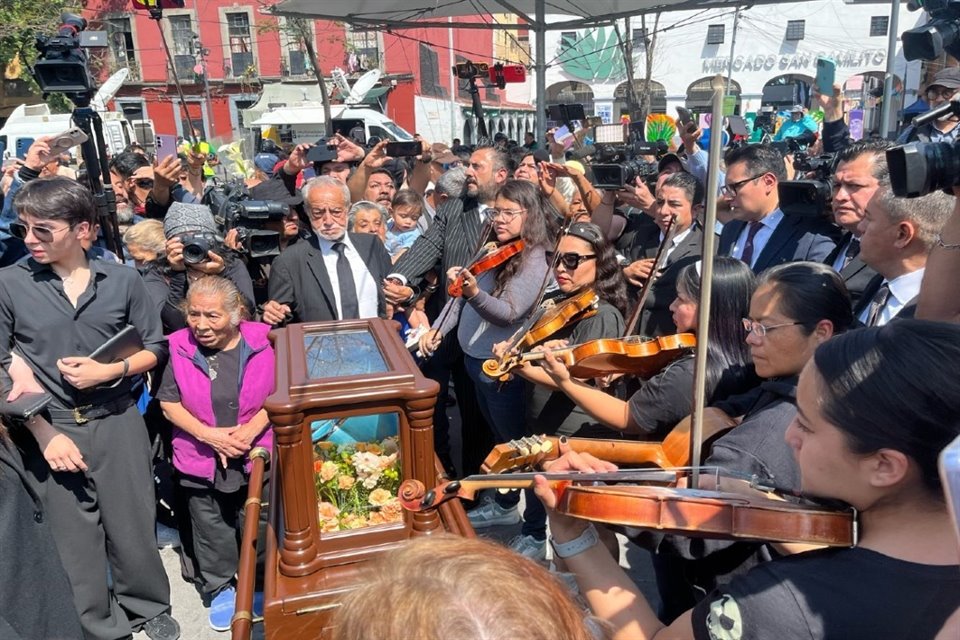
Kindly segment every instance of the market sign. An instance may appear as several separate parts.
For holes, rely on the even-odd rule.
[[[838,67],[857,68],[883,65],[886,59],[886,51],[882,49],[870,49],[857,51],[849,50],[823,51],[812,53],[805,52],[785,55],[762,54],[750,55],[740,55],[733,58],[733,71],[771,71],[776,69],[784,71],[810,69],[815,70],[816,60],[819,56],[834,58]],[[715,73],[727,71],[730,65],[729,56],[702,59],[702,73]]]

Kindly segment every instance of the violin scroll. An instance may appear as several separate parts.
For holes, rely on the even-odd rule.
[[[398,490],[398,499],[402,507],[408,511],[419,512],[433,509],[446,502],[458,496],[462,484],[456,480],[443,482],[434,488],[427,490],[424,484],[418,480],[412,479],[403,481]]]

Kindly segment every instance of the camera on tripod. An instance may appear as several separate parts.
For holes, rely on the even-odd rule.
[[[281,247],[281,232],[269,228],[272,224],[281,223],[289,211],[289,205],[283,202],[251,199],[248,188],[240,182],[215,186],[204,195],[204,203],[210,206],[215,220],[225,236],[231,230],[236,230],[238,242],[242,248],[242,252],[254,259],[272,258],[280,254]],[[187,263],[187,241],[184,240],[184,259]],[[203,251],[204,261],[208,248]],[[198,242],[198,251],[202,243]]]
[[[58,27],[57,34],[53,36],[38,34],[35,41],[35,46],[39,53],[39,58],[33,68],[33,75],[44,94],[58,92],[68,94],[74,102],[79,102],[73,97],[89,96],[95,89],[96,83],[88,68],[88,55],[84,48],[107,46],[107,35],[105,31],[86,31],[87,21],[82,17],[69,13],[62,13],[61,18],[62,24]]]

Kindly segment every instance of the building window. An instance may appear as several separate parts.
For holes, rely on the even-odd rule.
[[[250,108],[258,101],[255,99],[251,99],[241,100],[239,99],[234,101],[237,115],[237,125],[239,129],[245,128],[243,117],[243,111]]]
[[[107,28],[110,47],[118,70],[125,67],[130,69],[135,79],[139,78],[134,42],[130,17],[112,17],[107,19]]]
[[[711,45],[716,45],[724,43],[725,25],[721,24],[714,24],[708,26],[706,41],[706,44]]]
[[[638,29],[634,29],[631,34],[633,49],[637,51],[645,50],[648,40],[648,30],[645,28],[640,28]]]
[[[787,23],[785,40],[790,41],[799,41],[804,39],[805,31],[805,20],[789,20]]]
[[[346,33],[346,56],[345,65],[347,74],[363,73],[375,69],[379,69],[381,60],[379,35],[377,31],[366,29],[355,30],[348,27]]]
[[[194,76],[194,68],[196,64],[196,57],[193,46],[194,40],[194,34],[192,30],[192,21],[190,15],[181,14],[168,16],[173,46],[173,55],[176,74],[181,81],[193,82]]]
[[[565,51],[568,49],[575,47],[578,39],[577,32],[573,31],[574,32],[561,32],[560,37],[560,48],[561,52]]]
[[[306,53],[299,49],[288,49],[289,69],[289,75],[298,76],[307,74]]]
[[[231,61],[231,68],[233,77],[243,76],[249,69],[254,68],[254,58],[250,28],[250,18],[248,13],[226,13]]]
[[[435,50],[430,46],[424,43],[420,43],[419,47],[420,69],[420,80],[422,94],[428,96],[442,98],[446,97],[446,93],[440,82],[438,56]]]
[[[889,16],[872,16],[870,22],[870,37],[884,37],[888,35],[888,30]]]

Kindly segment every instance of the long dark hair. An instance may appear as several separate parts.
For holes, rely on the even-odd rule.
[[[812,360],[822,381],[819,390],[820,409],[825,419],[843,432],[850,447],[857,454],[866,455],[885,448],[901,451],[916,462],[925,488],[940,501],[944,499],[936,460],[942,449],[960,434],[960,377],[946,363],[960,361],[960,329],[957,325],[911,319],[901,319],[878,328],[865,328],[832,338],[817,348]]]
[[[498,189],[497,196],[518,204],[521,208],[526,210],[526,216],[519,237],[524,240],[525,246],[524,254],[527,250],[536,247],[547,247],[550,241],[550,222],[548,222],[548,213],[541,197],[539,186],[520,180],[508,180]],[[493,294],[497,295],[521,267],[523,252],[508,260],[499,270],[496,275],[496,284]],[[491,240],[495,240],[495,233],[491,227]]]
[[[710,401],[719,400],[731,395],[745,391],[758,383],[741,319],[749,315],[750,301],[756,286],[756,279],[750,268],[740,260],[728,257],[715,257],[714,262],[713,281],[711,293],[707,356],[707,389],[712,389]],[[701,291],[701,277],[695,263],[683,268],[678,275],[677,292],[693,300],[699,300]]]
[[[612,244],[608,242],[600,228],[592,223],[579,222],[571,225],[564,234],[578,238],[588,243],[596,255],[596,277],[593,288],[598,297],[614,307],[623,315],[627,314],[628,304],[626,285],[621,269],[618,263],[615,250]]]

